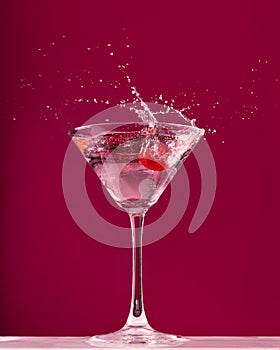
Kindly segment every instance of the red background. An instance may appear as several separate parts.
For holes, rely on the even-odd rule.
[[[195,103],[201,104],[191,109],[200,126],[218,130],[207,137],[216,161],[218,184],[214,205],[205,223],[193,236],[186,233],[198,199],[197,191],[191,192],[191,201],[183,219],[169,235],[144,249],[144,285],[146,312],[152,326],[161,331],[191,335],[280,335],[280,297],[279,212],[279,98],[280,88],[279,1],[142,1],[138,2],[120,1],[37,2],[11,0],[2,4],[1,15],[2,50],[1,141],[0,331],[1,335],[90,335],[116,330],[124,324],[128,312],[130,297],[131,251],[103,245],[90,238],[78,228],[68,212],[62,193],[61,176],[63,158],[69,141],[67,130],[82,123],[92,115],[108,107],[104,104],[86,103],[84,98],[110,99],[110,107],[123,98],[130,98],[129,89],[124,80],[118,89],[98,82],[100,78],[109,83],[122,78],[115,68],[118,63],[130,62],[130,75],[145,100],[149,101],[154,94],[162,94],[169,100],[180,93],[175,106],[179,108]],[[196,179],[199,173],[193,157],[186,161],[192,189],[200,186]],[[123,215],[102,200],[99,210],[112,211],[111,217]],[[100,185],[93,174],[86,174],[89,188]],[[109,55],[107,43],[111,43],[114,56]],[[162,208],[154,206],[152,215]]]

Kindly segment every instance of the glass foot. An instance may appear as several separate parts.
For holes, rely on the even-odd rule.
[[[118,331],[111,333],[93,336],[87,341],[92,345],[98,347],[130,347],[131,345],[135,346],[156,347],[164,347],[179,346],[189,341],[187,337],[177,335],[173,335],[159,332],[153,329],[149,325],[145,326],[125,326]]]

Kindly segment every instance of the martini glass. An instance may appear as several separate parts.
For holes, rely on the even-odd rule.
[[[164,121],[154,124],[138,121],[114,123],[100,123],[79,127],[69,131],[70,136],[118,206],[127,212],[130,219],[132,235],[133,266],[131,307],[127,321],[123,328],[115,332],[91,337],[89,341],[92,345],[104,347],[116,346],[120,347],[133,346],[177,346],[187,341],[186,337],[158,332],[149,325],[144,308],[142,282],[142,239],[144,220],[145,215],[150,207],[155,204],[178,170],[204,133],[204,129],[199,129],[191,123],[178,124]]]

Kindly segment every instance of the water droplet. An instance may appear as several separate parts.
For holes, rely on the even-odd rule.
[[[101,79],[98,81],[102,83],[104,81]]]
[[[98,103],[97,99],[95,98],[92,100],[96,103]]]
[[[110,52],[110,55],[113,56],[115,54],[112,52]]]
[[[194,127],[195,127],[196,119],[192,119],[191,121],[191,125]],[[211,130],[210,128],[209,131]]]
[[[87,51],[91,51],[92,49],[93,48],[89,47],[88,46]]]
[[[16,121],[16,118],[14,116],[13,121]]]
[[[111,47],[111,43],[108,43],[107,46],[110,47]]]

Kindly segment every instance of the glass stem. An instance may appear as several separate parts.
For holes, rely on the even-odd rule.
[[[132,282],[132,295],[130,311],[126,325],[130,327],[136,326],[137,327],[143,327],[149,324],[145,314],[143,300],[142,275],[142,237],[143,233],[144,217],[145,213],[135,214],[129,214],[130,218],[131,227],[132,233],[132,251],[133,259]]]

